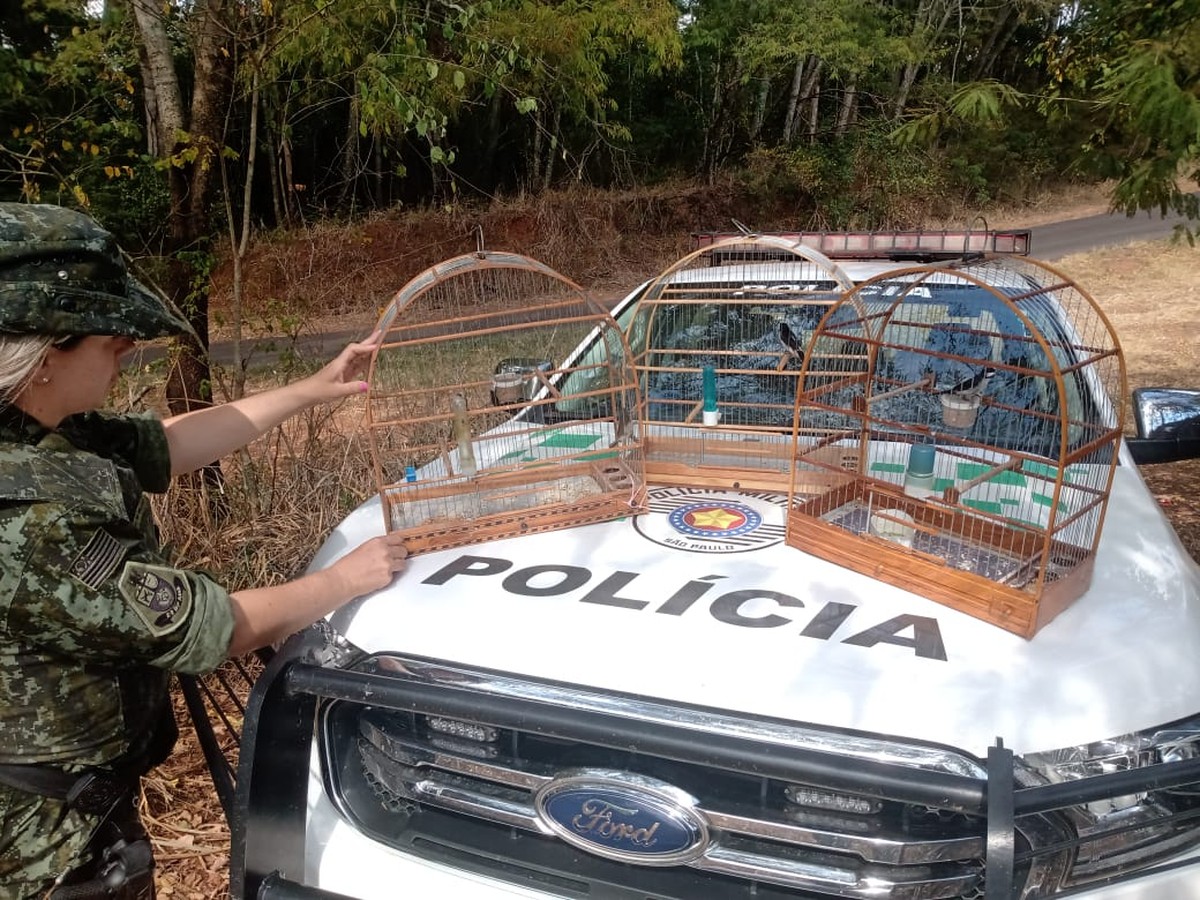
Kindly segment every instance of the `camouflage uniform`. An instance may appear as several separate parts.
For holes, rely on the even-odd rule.
[[[223,661],[232,636],[233,618],[228,593],[204,574],[173,568],[162,558],[145,493],[165,491],[170,477],[170,463],[163,425],[151,416],[109,416],[94,412],[69,418],[51,432],[13,406],[0,405],[0,764],[48,764],[69,771],[158,762],[174,740],[168,690],[169,672],[207,672]],[[154,295],[130,279],[112,238],[84,216],[57,208],[0,204],[0,330],[12,333],[162,335],[186,327]],[[41,897],[61,872],[78,865],[98,821],[56,800],[0,784],[0,897]]]

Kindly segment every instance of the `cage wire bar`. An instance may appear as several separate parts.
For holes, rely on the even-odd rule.
[[[645,289],[628,333],[644,409],[643,430],[647,479],[657,484],[787,491],[791,476],[791,437],[796,389],[806,346],[819,320],[854,284],[841,268],[813,247],[772,236],[738,235],[699,248],[664,271]],[[826,451],[834,465],[843,464],[841,448]]]
[[[637,391],[625,337],[609,313],[576,284],[537,261],[516,254],[482,251],[450,259],[419,274],[394,296],[378,321],[384,340],[371,359],[366,427],[387,529],[404,533],[409,552],[420,553],[515,535],[607,520],[643,510],[646,498]],[[588,351],[571,356],[586,340]]]
[[[1028,638],[1087,589],[1117,460],[1124,413],[1125,369],[1120,347],[1110,323],[1091,297],[1058,271],[1034,260],[999,257],[939,266],[919,266],[887,273],[858,285],[833,306],[817,328],[800,377],[794,431],[796,477],[789,494],[788,544],[951,606]],[[831,446],[856,450],[857,467],[832,466],[826,455]],[[824,473],[827,487],[813,491],[811,473]],[[919,457],[931,471],[914,472]]]

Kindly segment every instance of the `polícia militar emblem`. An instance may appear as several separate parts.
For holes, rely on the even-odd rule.
[[[779,495],[768,492],[739,492],[736,497],[716,491],[690,488],[652,488],[649,494],[649,512],[634,519],[634,526],[641,535],[661,545],[694,552],[731,553],[760,549],[782,543],[785,531],[785,500]]]

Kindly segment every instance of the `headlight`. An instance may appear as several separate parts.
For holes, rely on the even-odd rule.
[[[1080,884],[1146,866],[1200,844],[1200,784],[1163,788],[1149,781],[1144,789],[1122,789],[1122,793],[1060,810],[1078,834],[1078,848],[1066,879],[1067,884]],[[1018,783],[1024,786],[1061,783],[1136,770],[1165,763],[1180,763],[1200,758],[1200,716],[1161,727],[1089,744],[1026,755],[1022,761],[1027,768],[1018,772]]]

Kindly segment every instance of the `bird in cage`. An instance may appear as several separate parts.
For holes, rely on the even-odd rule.
[[[988,383],[996,374],[997,370],[992,367],[984,367],[978,372],[963,379],[951,386],[937,389],[934,393],[939,395],[944,394],[956,394],[972,392],[981,393],[986,389]]]

